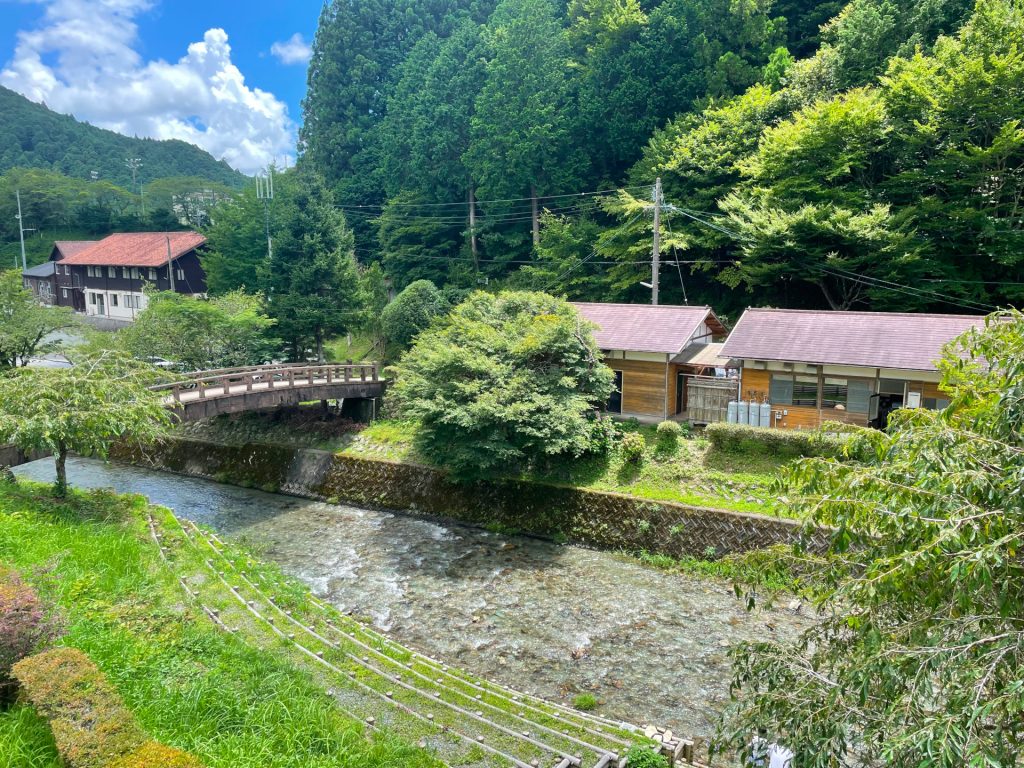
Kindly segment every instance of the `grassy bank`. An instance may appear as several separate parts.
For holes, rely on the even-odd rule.
[[[607,455],[560,460],[541,471],[528,474],[522,479],[633,495],[641,498],[746,512],[787,515],[787,507],[774,502],[769,487],[786,461],[769,457],[727,454],[717,451],[700,435],[681,438],[671,451],[659,444],[654,425],[622,423],[623,430],[640,432],[647,444],[646,458],[639,465],[625,461],[617,448]],[[364,457],[430,464],[429,458],[419,454],[415,447],[415,424],[394,420],[380,420],[365,428],[320,417],[315,408],[305,408],[293,413],[250,414],[217,419],[211,422],[188,425],[182,431],[196,437],[230,443],[264,442],[322,449]]]
[[[210,768],[332,768],[381,766],[491,768],[518,760],[555,764],[557,757],[601,744],[591,763],[606,753],[622,753],[638,740],[635,734],[578,712],[495,686],[400,646],[314,599],[303,586],[245,552],[137,497],[116,496],[105,492],[77,493],[58,503],[42,485],[0,485],[0,561],[15,568],[66,616],[68,631],[62,643],[81,649],[97,663],[150,736],[196,755]],[[22,706],[0,713],[0,768],[58,768],[59,764],[47,726]]]
[[[181,587],[147,536],[144,500],[105,494],[75,494],[64,504],[52,500],[41,486],[26,485],[0,487],[0,560],[18,570],[68,618],[64,644],[86,651],[108,676],[147,731],[168,744],[194,752],[211,768],[226,767],[428,766],[432,761],[427,755],[392,738],[365,740],[360,723],[344,717],[316,680],[275,655],[250,646],[241,638],[225,634],[183,603]],[[48,727],[23,706],[0,714],[0,767],[60,768]]]

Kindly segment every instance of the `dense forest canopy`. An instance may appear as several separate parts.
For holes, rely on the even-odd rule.
[[[354,232],[360,262],[380,262],[397,288],[422,278],[470,287],[485,283],[566,293],[571,298],[648,302],[652,230],[650,186],[658,176],[664,183],[662,302],[706,301],[729,313],[748,304],[979,312],[1024,298],[1024,127],[1024,15],[1020,0],[853,0],[849,3],[782,0],[373,0],[365,3],[327,2],[315,40],[300,145],[302,165],[324,176]]]
[[[159,140],[129,137],[80,122],[69,116],[56,113],[8,89],[0,87],[0,174],[17,167],[47,169],[79,180],[99,179],[127,189],[132,187],[132,173],[125,163],[126,158],[138,158],[142,165],[138,177],[147,180],[175,177],[197,177],[238,189],[246,177],[194,145],[178,140]]]

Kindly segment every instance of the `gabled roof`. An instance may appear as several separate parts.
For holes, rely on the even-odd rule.
[[[99,241],[91,240],[89,241],[55,241],[54,246],[54,253],[50,256],[51,260],[63,260],[82,251]]]
[[[730,358],[934,371],[944,345],[972,327],[981,327],[984,322],[984,316],[898,313],[769,309],[747,309],[725,343],[722,354]]]
[[[177,259],[206,243],[206,238],[195,232],[148,232],[146,233],[127,233],[111,235],[62,260],[63,264],[78,265],[109,266],[153,267],[165,265],[168,261],[168,239],[170,243],[170,259]]]
[[[27,269],[22,272],[24,277],[35,278],[46,278],[51,277],[55,274],[56,264],[53,262],[47,262]]]
[[[674,355],[680,353],[705,321],[710,325],[715,333],[724,332],[724,327],[708,306],[688,306],[588,303],[573,302],[573,305],[583,317],[598,326],[595,336],[598,346],[604,350],[621,350],[635,352],[654,352]]]

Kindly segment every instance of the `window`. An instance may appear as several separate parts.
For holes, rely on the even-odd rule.
[[[175,270],[176,274],[176,280],[181,282],[185,282],[185,274],[182,268],[178,268]]]
[[[122,267],[121,270],[123,279],[130,279],[130,271],[128,267]]]
[[[155,282],[157,279],[157,271],[152,268],[148,268],[148,275],[147,280]]]
[[[939,398],[925,397],[922,402],[924,408],[932,410],[941,410],[949,406],[950,402],[947,398]]]
[[[903,396],[905,394],[906,382],[902,380],[888,379],[883,378],[879,380],[879,394],[891,394]]]
[[[64,274],[68,276],[70,276],[71,273],[70,266],[66,265],[65,264],[63,268],[64,270]]]
[[[116,307],[119,305],[119,301],[118,294],[112,293],[110,296],[110,303],[112,307]]]
[[[107,269],[107,274],[108,278],[112,279],[116,279],[117,276],[116,267],[110,266]]]
[[[867,413],[872,392],[872,382],[864,380],[826,377],[824,381],[822,393],[822,408],[836,408],[855,413]]]
[[[818,381],[816,376],[795,376],[791,374],[772,374],[770,381],[769,400],[774,405],[789,405],[803,407],[817,407],[818,401]]]
[[[92,292],[89,292],[89,301],[90,305],[95,305],[96,303],[96,294]]]
[[[62,298],[64,299],[68,299],[69,295],[68,291],[65,287],[63,290],[62,288]]]
[[[139,268],[132,267],[131,272],[131,278],[137,280],[141,279],[141,272]]]

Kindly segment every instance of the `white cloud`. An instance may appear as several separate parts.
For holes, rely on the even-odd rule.
[[[201,41],[190,44],[185,55],[175,63],[160,60],[144,61],[135,48],[138,36],[135,16],[153,5],[149,0],[46,0],[45,20],[39,28],[19,31],[14,57],[0,73],[0,83],[56,110],[121,133],[162,139],[175,138],[193,143],[244,172],[252,172],[293,151],[295,126],[287,115],[287,106],[270,92],[247,86],[240,70],[232,62],[227,33],[221,28],[209,29]]]
[[[312,56],[312,49],[300,33],[295,33],[286,41],[273,43],[270,52],[284,64],[289,65],[307,64]]]

